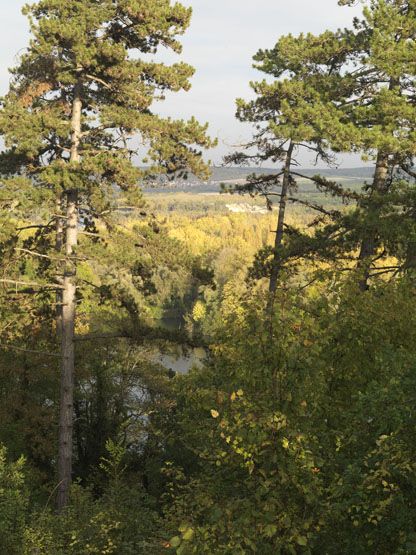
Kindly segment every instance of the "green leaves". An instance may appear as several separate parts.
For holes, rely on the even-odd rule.
[[[0,444],[0,551],[13,555],[20,555],[22,548],[23,532],[25,523],[26,513],[28,506],[28,494],[24,484],[24,476],[23,472],[25,461],[21,457],[17,462],[11,463],[7,460],[7,451],[5,447]]]
[[[304,536],[297,536],[296,539],[296,543],[301,546],[306,546],[308,545],[308,541],[306,537]]]

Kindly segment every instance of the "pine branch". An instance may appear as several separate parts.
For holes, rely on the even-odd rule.
[[[42,225],[41,224],[37,225],[30,225],[17,228],[15,229],[18,231],[22,231],[32,229],[50,229],[52,226],[52,224],[46,224]]]
[[[74,340],[77,342],[82,342],[99,340],[114,339],[132,339],[132,336],[128,334],[124,333],[108,333],[106,334],[92,334],[81,336],[76,336]]]
[[[18,248],[13,249],[18,252],[21,252],[33,256],[37,257],[54,261],[63,262],[67,262],[68,260],[73,261],[85,261],[89,259],[86,257],[69,256],[65,258],[54,257],[26,249]]]
[[[17,280],[5,279],[0,279],[0,283],[16,285],[28,286],[45,288],[46,289],[63,289],[63,286],[61,286],[57,284],[42,284],[35,282],[21,281]]]
[[[300,198],[292,197],[288,197],[288,201],[292,202],[293,203],[297,203],[312,209],[321,213],[331,218],[337,217],[340,216],[340,212],[337,210],[327,210],[322,207],[322,206],[312,202],[299,199]]]
[[[4,350],[8,350],[8,349],[20,352],[31,354],[37,354],[50,357],[57,358],[62,358],[61,354],[56,353],[52,353],[45,351],[34,350],[21,348],[13,345],[7,345],[3,346]]]
[[[94,76],[90,74],[86,74],[85,77],[92,80],[97,82],[101,84],[106,88],[110,90],[112,89],[112,87],[102,79],[96,76]]]
[[[13,249],[17,252],[21,252],[33,256],[40,258],[57,261],[64,262],[67,260],[64,258],[54,257],[36,252],[28,249],[18,248]]]

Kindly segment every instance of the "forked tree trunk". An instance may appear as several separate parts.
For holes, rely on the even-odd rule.
[[[57,497],[57,506],[59,512],[67,506],[72,478],[73,437],[73,413],[75,352],[74,345],[76,305],[76,264],[74,259],[78,238],[78,192],[75,186],[74,188],[66,192],[65,246],[66,266],[63,278],[61,352],[62,359],[61,368],[61,389],[59,435],[58,474],[59,483]],[[82,111],[81,82],[79,81],[74,89],[74,96],[72,110],[71,135],[71,149],[70,164],[77,164],[80,160],[79,148],[81,133],[81,115]]]
[[[269,291],[272,305],[276,292],[279,274],[281,269],[281,248],[283,243],[284,233],[284,228],[287,200],[290,184],[290,178],[292,159],[295,144],[291,141],[286,156],[279,208],[277,227],[274,246],[274,250],[269,287]]]
[[[372,228],[368,232],[362,239],[360,252],[357,266],[362,272],[359,284],[361,290],[364,291],[368,288],[368,281],[370,273],[371,258],[375,255],[377,247],[377,233],[376,229]],[[372,187],[372,192],[379,195],[387,192],[388,177],[389,169],[389,155],[380,152],[377,157],[375,172]],[[375,220],[379,215],[380,202],[376,201],[369,209],[368,216],[370,220]]]

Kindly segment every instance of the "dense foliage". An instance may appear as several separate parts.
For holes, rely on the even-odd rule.
[[[226,162],[275,164],[276,172],[256,172],[231,191],[261,198],[248,201],[226,196],[142,195],[139,186],[156,177],[159,186],[176,173],[208,174],[199,149],[213,145],[200,123],[158,118],[150,108],[168,90],[188,89],[193,69],[182,63],[168,67],[147,59],[162,45],[180,53],[177,38],[189,24],[191,11],[166,0],[73,1],[43,0],[27,8],[34,38],[15,73],[9,94],[1,101],[0,126],[6,145],[0,157],[0,553],[7,555],[156,555],[164,553],[222,555],[328,554],[401,555],[416,553],[416,396],[416,199],[414,183],[416,3],[412,0],[370,0],[352,29],[280,38],[273,49],[258,51],[254,63],[268,78],[252,85],[256,98],[237,102],[237,118],[254,125],[253,139],[242,152],[231,153]],[[375,163],[373,181],[351,188],[327,177],[297,175],[296,156],[304,147],[331,165],[335,152],[358,152]],[[62,444],[69,450],[69,477],[62,492]],[[137,165],[132,141],[139,134],[148,151]],[[62,441],[62,413],[72,437]]]

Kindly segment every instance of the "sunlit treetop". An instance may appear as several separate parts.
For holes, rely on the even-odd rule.
[[[23,9],[30,20],[33,39],[14,71],[9,94],[3,99],[0,117],[0,130],[4,137],[7,149],[1,156],[0,162],[3,175],[26,175],[54,191],[66,190],[69,185],[85,192],[96,208],[111,196],[115,184],[126,190],[136,187],[140,178],[146,174],[169,173],[183,170],[206,176],[207,170],[200,148],[210,147],[213,143],[206,135],[207,125],[200,125],[194,118],[186,122],[159,117],[151,111],[153,102],[164,99],[166,93],[189,89],[194,69],[184,62],[168,65],[155,61],[154,57],[160,49],[169,49],[180,54],[182,46],[177,38],[185,32],[190,22],[191,10],[178,3],[173,5],[169,0],[106,0],[99,2],[88,0],[42,0]],[[79,147],[82,164],[75,168],[68,164],[71,145],[71,110],[76,86],[82,102],[82,131]],[[137,168],[144,165],[149,168],[145,171]],[[138,136],[133,145],[129,140]]]

